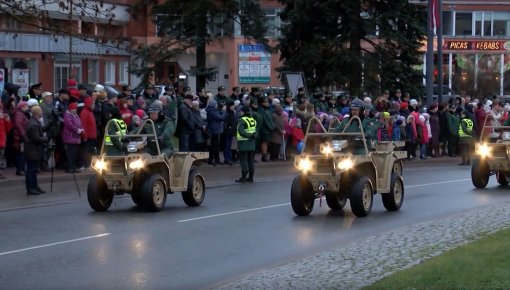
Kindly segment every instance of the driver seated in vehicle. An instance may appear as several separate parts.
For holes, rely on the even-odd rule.
[[[166,118],[162,111],[162,107],[158,104],[152,104],[148,111],[149,117],[154,123],[155,132],[161,153],[166,155],[167,158],[173,155],[174,149],[172,138],[174,134],[176,128],[174,120],[170,118]],[[155,140],[151,140],[149,138],[146,150],[149,154],[153,155],[157,155],[157,147]],[[154,134],[152,127],[146,124],[143,130],[142,134]]]
[[[127,132],[127,125],[123,120],[119,108],[113,107],[110,112],[112,117],[113,122],[109,122],[108,128],[106,128],[107,135],[104,139],[104,143],[106,150],[107,155],[112,156],[119,155],[123,155],[125,150],[124,149],[123,137]]]
[[[361,121],[361,125],[363,129],[365,136],[367,144],[368,149],[372,150],[371,141],[377,139],[377,129],[373,122],[369,117],[365,116],[365,105],[363,101],[359,99],[356,99],[351,102],[349,109],[349,118],[344,118],[342,121],[335,129],[336,132],[353,133],[361,132],[360,124],[358,120],[354,120],[348,125],[350,120],[355,117],[359,117]],[[360,135],[359,137],[349,138],[350,147],[353,154],[357,155],[361,155],[365,154],[365,148]]]

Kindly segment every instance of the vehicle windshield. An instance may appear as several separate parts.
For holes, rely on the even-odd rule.
[[[305,137],[303,154],[313,155],[326,154],[353,154],[357,155],[368,154],[367,141],[362,133],[361,122],[360,118],[353,118],[347,123],[345,127],[354,126],[359,126],[359,132],[346,132],[345,128],[343,132],[339,132],[335,129],[340,125],[340,122],[336,121],[331,122],[327,131],[319,119],[314,117],[309,120]],[[359,122],[352,122],[356,120]]]
[[[135,129],[130,132],[124,131],[116,120],[112,119],[107,124],[105,130],[105,135],[102,147],[101,148],[101,155],[112,156],[126,156],[135,153],[147,153],[155,156],[160,154],[160,150],[156,133],[153,121],[149,119],[145,120],[141,125],[141,126]]]

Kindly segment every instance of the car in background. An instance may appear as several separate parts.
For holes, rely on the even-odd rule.
[[[107,97],[110,98],[114,96],[118,96],[120,93],[118,90],[111,86],[101,84],[105,89],[105,90],[107,93]],[[94,91],[97,84],[93,83],[89,83],[91,84],[84,84],[86,87],[88,96],[89,95],[91,95]]]

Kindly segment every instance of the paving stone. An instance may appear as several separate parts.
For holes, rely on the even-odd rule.
[[[357,241],[340,248],[323,252],[319,254],[270,269],[245,276],[240,279],[221,286],[216,289],[358,289],[371,284],[395,272],[411,267],[447,251],[489,235],[503,229],[510,228],[510,203],[508,202],[463,212],[463,213],[414,225],[404,227],[388,232],[378,234],[361,241]]]

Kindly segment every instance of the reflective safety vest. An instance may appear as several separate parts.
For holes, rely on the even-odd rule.
[[[255,134],[256,132],[256,120],[252,117],[242,117],[241,120],[242,121],[246,123],[246,127],[245,132],[249,134]],[[242,136],[238,129],[236,139],[239,141],[245,141],[250,139],[243,136]]]
[[[471,134],[473,130],[474,125],[472,121],[473,120],[467,119],[462,119],[460,123],[458,132],[460,138],[465,137],[471,137]],[[470,134],[466,134],[463,129],[462,126],[462,122],[465,122],[467,130],[469,133]]]
[[[120,129],[120,132],[117,132],[114,134],[122,136],[127,134],[127,126],[125,122],[122,120],[117,119],[113,120],[115,121]],[[113,145],[110,136],[106,136],[104,140],[105,145]],[[117,126],[115,129],[117,130]]]

